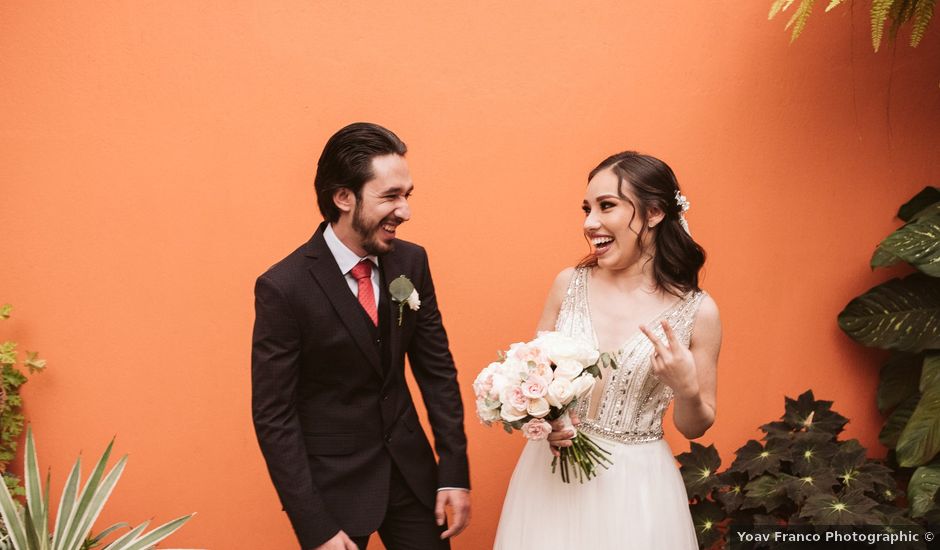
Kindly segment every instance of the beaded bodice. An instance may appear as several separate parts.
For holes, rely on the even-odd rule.
[[[604,371],[601,391],[580,400],[577,411],[581,421],[579,430],[612,440],[627,443],[638,443],[661,439],[663,434],[662,424],[663,414],[674,396],[672,390],[653,375],[651,369],[652,343],[639,330],[618,349],[610,352],[618,368]],[[571,279],[556,322],[555,330],[567,335],[586,339],[597,346],[598,342],[592,323],[587,294],[589,268],[577,268]],[[687,347],[690,343],[695,314],[705,293],[700,290],[689,293],[646,325],[655,335],[665,342],[666,338],[659,321],[668,320],[680,342]],[[592,399],[599,399],[598,403],[592,407]]]

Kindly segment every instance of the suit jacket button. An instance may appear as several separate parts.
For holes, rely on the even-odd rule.
[[[392,436],[389,434],[387,436],[386,434],[385,441],[387,443],[391,443]]]
[[[384,394],[382,397],[383,402],[384,401],[387,401],[389,399],[389,395],[388,394]]]

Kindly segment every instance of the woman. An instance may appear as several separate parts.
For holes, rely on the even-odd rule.
[[[671,169],[659,159],[627,151],[607,158],[591,172],[584,202],[584,232],[594,252],[577,267],[565,269],[555,279],[537,330],[554,330],[593,341],[599,350],[611,352],[618,368],[603,372],[602,382],[577,406],[578,428],[611,453],[613,464],[589,482],[565,484],[549,468],[557,447],[570,446],[573,430],[556,421],[549,441],[529,441],[518,462],[505,500],[495,544],[497,550],[544,549],[697,549],[697,544],[684,486],[668,445],[661,439],[664,409],[674,400],[674,424],[689,440],[702,436],[715,419],[716,367],[722,335],[716,302],[698,287],[698,274],[706,258],[702,249],[691,237],[683,215],[688,206]]]

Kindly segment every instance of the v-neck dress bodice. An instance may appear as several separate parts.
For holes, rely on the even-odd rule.
[[[639,331],[624,341],[619,349],[611,351],[617,368],[603,372],[603,391],[593,396],[600,401],[594,405],[590,396],[579,403],[578,412],[581,422],[579,429],[587,433],[626,443],[638,443],[661,439],[663,435],[662,421],[664,412],[673,398],[673,391],[652,374],[651,363],[653,344]],[[598,344],[591,316],[588,298],[589,268],[578,268],[572,277],[555,326],[556,331],[592,342],[596,348]],[[681,344],[689,346],[695,314],[705,293],[700,290],[689,293],[673,304],[646,325],[658,337],[665,342],[666,338],[659,321],[668,320]]]
[[[565,550],[573,548],[596,550],[648,550],[652,548],[675,550],[698,550],[685,487],[668,444],[663,439],[663,414],[673,397],[672,390],[651,373],[652,343],[639,331],[626,340],[613,355],[618,368],[604,373],[596,407],[586,398],[578,405],[581,421],[578,430],[590,435],[597,444],[609,451],[612,464],[592,480],[567,484],[551,471],[552,457],[547,441],[531,441],[526,444],[513,473],[503,506],[494,546],[494,550],[516,550],[532,548],[543,550]],[[557,331],[597,344],[588,301],[589,268],[578,268],[572,277],[555,326]],[[658,320],[667,319],[682,343],[689,346],[696,311],[705,294],[698,290],[684,296],[647,325],[662,341],[666,339]]]

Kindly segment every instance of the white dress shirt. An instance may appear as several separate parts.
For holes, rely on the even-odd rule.
[[[373,288],[373,294],[377,307],[379,302],[379,295],[380,275],[378,269],[378,257],[374,255],[368,255],[364,257],[360,257],[341,242],[332,228],[332,224],[328,224],[323,234],[325,240],[327,245],[346,280],[349,287],[354,296],[358,297],[358,283],[351,273],[351,271],[361,260],[366,259],[371,260],[373,267],[371,274],[371,280]]]

